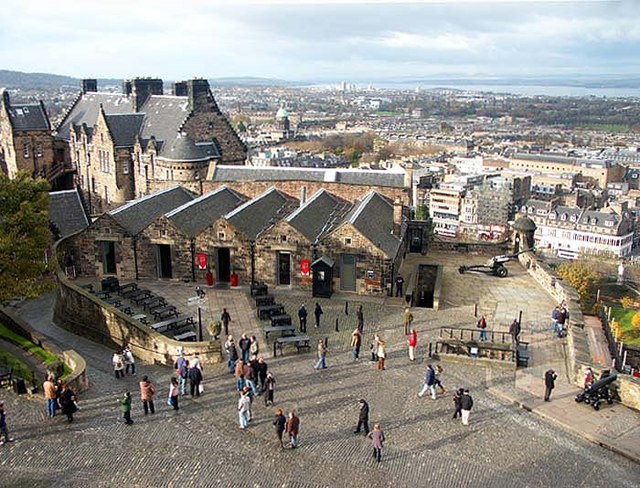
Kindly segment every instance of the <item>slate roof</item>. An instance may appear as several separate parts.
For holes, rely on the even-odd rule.
[[[159,216],[164,214],[190,201],[194,198],[186,189],[180,186],[174,186],[167,189],[131,201],[109,213],[116,221],[132,235],[137,235]]]
[[[617,229],[621,221],[621,217],[613,211],[593,210],[585,210],[580,217],[578,223],[581,225],[586,225],[600,227],[606,229]],[[605,221],[610,224],[606,226]]]
[[[370,240],[373,244],[384,252],[389,258],[395,258],[401,243],[400,239],[393,235],[393,205],[385,198],[375,191],[371,191],[356,208],[349,217],[349,222],[365,237]]]
[[[275,188],[271,188],[257,197],[247,202],[224,216],[237,230],[241,232],[250,240],[255,240],[259,234],[289,214],[297,205],[297,201],[287,196]]]
[[[56,227],[60,233],[60,237],[63,238],[75,233],[85,228],[89,225],[89,221],[82,204],[77,190],[49,192],[49,219]]]
[[[132,109],[132,104],[130,99],[123,94],[104,93],[96,92],[88,92],[81,95],[71,109],[57,127],[57,137],[64,139],[69,140],[70,136],[70,126],[85,124],[90,127],[94,126],[99,115],[100,105],[102,105],[105,114],[118,114],[131,113]]]
[[[263,167],[218,165],[212,180],[221,182],[228,181],[288,181],[295,180],[345,183],[357,185],[367,185],[400,188],[404,188],[404,172],[397,172],[381,170],[297,168],[298,167]]]
[[[194,238],[203,230],[210,225],[221,216],[226,214],[244,202],[244,198],[225,186],[222,186],[213,192],[206,194],[175,209],[165,215],[178,228],[187,235]]]
[[[115,146],[118,147],[133,147],[136,141],[136,137],[139,133],[144,119],[144,114],[134,113],[130,113],[126,114],[105,114],[105,118]]]
[[[352,209],[353,205],[349,202],[342,200],[323,189],[317,192],[303,205],[285,219],[295,228],[299,231],[311,242],[315,241],[328,233],[340,223],[344,220],[344,218],[348,211]]]
[[[135,136],[139,135],[145,148],[153,136],[158,145],[158,158],[173,161],[201,161],[220,157],[219,147],[212,141],[196,143],[184,135],[181,130],[190,113],[188,97],[169,95],[151,95],[137,113],[132,113],[132,98],[123,94],[88,92],[81,95],[58,127],[57,137],[69,140],[71,124],[79,126],[85,123],[90,130],[96,124],[101,104],[117,147],[131,147],[135,141]]]
[[[46,131],[50,130],[50,124],[46,112],[41,104],[17,104],[11,103],[10,107],[7,107],[12,125],[15,131],[29,131],[34,130]]]

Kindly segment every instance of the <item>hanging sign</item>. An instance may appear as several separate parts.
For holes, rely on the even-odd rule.
[[[205,253],[198,253],[196,258],[197,260],[198,268],[202,270],[207,269],[207,254]]]

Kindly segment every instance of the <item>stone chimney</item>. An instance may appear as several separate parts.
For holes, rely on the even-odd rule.
[[[393,204],[393,233],[396,237],[400,238],[402,222],[403,218],[403,204],[401,199],[398,195],[395,200]]]
[[[187,86],[187,95],[189,99],[189,108],[195,112],[203,112],[210,111],[219,112],[217,105],[211,93],[209,84],[206,79],[196,78],[197,79],[192,79],[186,82]]]
[[[408,189],[411,189],[413,185],[413,168],[411,164],[408,164],[405,168],[404,183],[404,187]]]
[[[130,90],[133,100],[133,108],[135,112],[139,112],[141,108],[151,95],[163,95],[163,82],[161,79],[153,78],[136,78],[130,81],[125,81],[125,88],[129,83]],[[124,94],[128,94],[126,90]]]
[[[183,81],[177,81],[172,84],[172,89],[174,97],[175,96],[188,96],[188,93],[187,82]]]
[[[84,94],[88,92],[96,92],[98,91],[97,86],[97,79],[82,79],[81,82],[81,89],[83,94]]]

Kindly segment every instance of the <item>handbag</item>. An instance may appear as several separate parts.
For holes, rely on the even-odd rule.
[[[201,395],[204,391],[204,386],[201,384],[199,384],[198,389],[199,389],[199,393],[201,393]]]

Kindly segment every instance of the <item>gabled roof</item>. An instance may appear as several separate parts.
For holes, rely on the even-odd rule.
[[[41,104],[18,104],[12,103],[7,108],[10,118],[12,126],[15,131],[34,131],[38,130],[42,131],[46,131],[50,130],[50,124],[46,112]]]
[[[213,192],[206,194],[175,209],[165,215],[178,228],[183,232],[190,237],[195,237],[203,230],[224,214],[226,214],[244,202],[244,198],[225,186],[222,186]]]
[[[77,190],[75,189],[49,193],[49,219],[56,227],[59,230],[61,239],[88,227],[89,222]]]
[[[604,210],[585,210],[582,214],[578,222],[580,224],[594,226],[611,229],[617,229],[621,221],[621,217],[612,210],[608,211]]]
[[[246,236],[249,240],[255,240],[259,234],[279,220],[283,219],[287,215],[296,207],[297,201],[287,196],[275,188],[272,187],[264,193],[242,205],[224,216],[235,228]]]
[[[327,169],[287,167],[261,167],[245,166],[217,165],[212,180],[221,182],[226,181],[288,181],[292,180],[345,183],[357,185],[363,185],[404,188],[404,172],[399,172],[380,170],[340,169]]]
[[[68,140],[70,137],[70,126],[85,124],[90,127],[94,126],[97,120],[101,104],[106,114],[131,113],[132,107],[131,101],[126,95],[122,94],[92,92],[88,92],[81,95],[71,109],[57,127],[57,137]]]
[[[400,239],[393,234],[393,205],[385,198],[375,191],[371,191],[356,207],[349,217],[349,222],[365,237],[377,247],[383,251],[388,257],[395,258],[401,242]]]
[[[116,221],[132,235],[137,235],[159,216],[165,214],[173,209],[193,200],[193,196],[184,188],[180,186],[175,186],[131,201],[109,213]]]
[[[317,192],[303,205],[291,214],[286,220],[295,228],[299,231],[311,242],[315,241],[332,230],[337,224],[341,223],[347,212],[354,206],[349,202],[344,201],[331,194],[324,189],[322,189]]]
[[[136,141],[136,137],[139,133],[144,119],[144,114],[134,113],[129,113],[125,114],[105,114],[105,119],[113,140],[115,147],[133,147]]]

